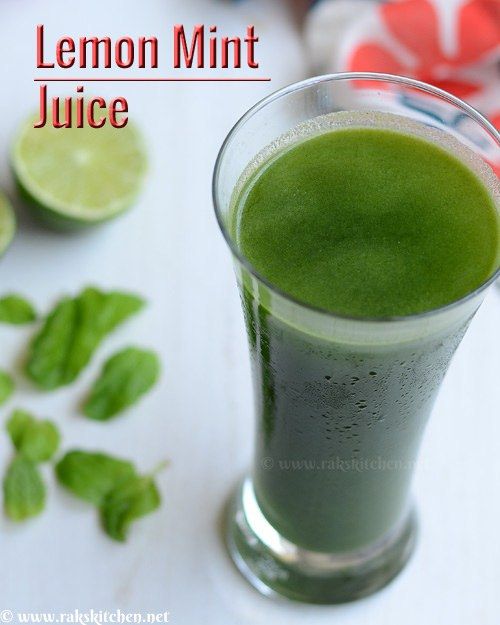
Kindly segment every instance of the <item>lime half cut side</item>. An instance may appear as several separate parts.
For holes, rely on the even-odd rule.
[[[146,156],[140,132],[130,122],[123,128],[113,128],[109,123],[101,128],[55,128],[48,123],[44,128],[33,128],[36,118],[32,117],[23,125],[14,143],[12,155],[13,170],[21,192],[35,213],[51,225],[62,228],[92,225],[115,217],[134,204],[140,192],[146,171]]]
[[[16,227],[16,222],[14,212],[10,202],[0,189],[0,256],[3,255],[11,243],[15,233]]]

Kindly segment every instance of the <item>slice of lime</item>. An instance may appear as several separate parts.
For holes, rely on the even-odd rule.
[[[0,191],[0,256],[3,255],[6,250],[9,246],[14,236],[16,228],[16,222],[14,212],[10,203],[6,196]]]
[[[115,217],[131,206],[139,195],[146,171],[146,156],[141,137],[137,129],[130,122],[123,128],[115,129],[109,123],[98,129],[73,127],[56,129],[48,124],[43,128],[33,128],[35,118],[30,118],[22,127],[14,143],[12,154],[12,167],[20,189],[36,214],[51,225],[62,228],[92,225]]]

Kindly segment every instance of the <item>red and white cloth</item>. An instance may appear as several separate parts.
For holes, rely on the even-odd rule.
[[[500,0],[395,0],[382,2],[375,0],[322,0],[313,3],[306,22],[306,36],[315,71],[319,73],[343,71],[372,71],[410,76],[439,87],[464,99],[486,115],[500,130]]]

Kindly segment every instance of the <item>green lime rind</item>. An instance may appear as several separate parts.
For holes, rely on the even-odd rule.
[[[14,171],[15,180],[18,192],[25,205],[29,208],[32,216],[39,222],[54,230],[65,232],[69,232],[88,229],[90,227],[99,225],[108,221],[123,213],[121,213],[103,218],[99,220],[81,220],[66,216],[43,205],[34,197],[30,193],[21,183]]]
[[[34,128],[35,117],[31,117],[22,126],[14,142],[11,157],[12,169],[21,194],[36,217],[53,227],[60,229],[69,229],[99,224],[120,215],[135,203],[143,187],[147,166],[147,160],[142,138],[137,128],[129,122],[125,128],[116,129],[107,125],[99,129],[86,128],[68,128],[56,129],[48,124],[43,128]]]
[[[10,202],[0,189],[0,256],[4,254],[7,249],[10,245],[14,237],[16,230],[16,220],[14,211]]]

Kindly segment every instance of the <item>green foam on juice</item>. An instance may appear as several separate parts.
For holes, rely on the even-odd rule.
[[[390,129],[371,127],[344,127],[303,139],[269,156],[251,173],[234,200],[234,235],[241,251],[258,273],[273,285],[303,303],[335,313],[357,317],[390,317],[420,313],[452,303],[478,287],[493,274],[498,263],[499,235],[498,216],[493,196],[485,183],[460,158],[430,140]]]

